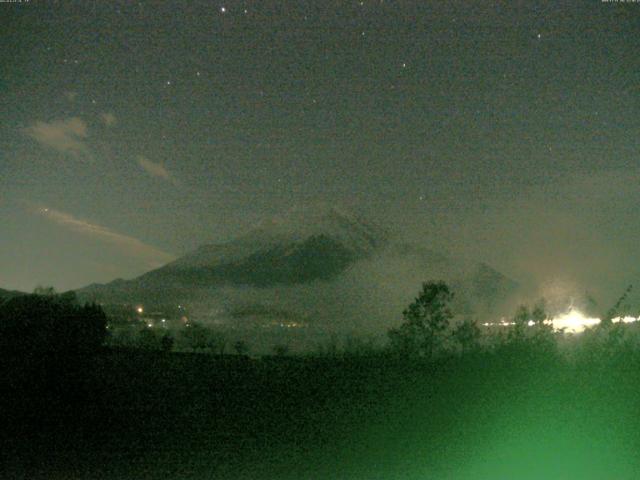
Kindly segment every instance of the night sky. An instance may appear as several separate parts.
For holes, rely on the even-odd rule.
[[[0,4],[0,287],[28,290],[41,283],[61,290],[138,275],[206,243],[225,241],[249,230],[258,220],[300,205],[330,202],[355,210],[394,231],[438,249],[483,260],[518,281],[543,288],[614,289],[640,274],[640,111],[640,3],[570,2],[310,1],[34,2]]]

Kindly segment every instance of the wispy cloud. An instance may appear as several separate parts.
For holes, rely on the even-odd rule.
[[[154,162],[143,156],[139,155],[137,158],[138,163],[150,176],[161,178],[172,183],[175,185],[179,184],[175,178],[174,178],[162,164]]]
[[[109,127],[114,125],[117,123],[117,119],[115,115],[114,114],[109,112],[105,112],[100,115],[100,117],[103,122],[105,126]]]
[[[31,126],[25,129],[25,133],[43,145],[64,153],[71,153],[75,155],[85,154],[86,155],[90,153],[89,149],[83,140],[88,136],[86,123],[78,117],[72,117],[67,119],[55,120],[48,122],[38,121]]]
[[[128,255],[143,259],[152,267],[157,267],[175,259],[176,257],[155,247],[147,244],[135,238],[113,231],[106,227],[76,218],[70,214],[50,208],[42,207],[35,209],[35,212],[52,222],[80,234],[92,237],[116,246]]]

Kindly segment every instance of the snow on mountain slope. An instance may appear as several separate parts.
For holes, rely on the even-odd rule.
[[[92,285],[78,292],[88,298],[114,302],[176,302],[189,304],[204,315],[209,311],[225,311],[229,321],[243,322],[241,312],[251,312],[251,318],[259,316],[256,312],[287,312],[292,317],[300,317],[328,325],[359,328],[363,325],[387,325],[400,317],[402,310],[413,298],[423,281],[443,279],[455,287],[457,304],[460,312],[486,311],[499,305],[516,288],[514,283],[487,265],[451,257],[422,246],[394,241],[385,230],[355,215],[330,207],[296,209],[284,215],[262,222],[251,232],[225,244],[207,245],[165,266],[129,281],[118,280],[106,285]]]
[[[276,248],[295,245],[315,237],[327,238],[359,257],[367,255],[387,242],[388,235],[383,229],[364,220],[353,214],[342,211],[337,208],[321,206],[312,208],[295,208],[286,213],[261,222],[250,232],[230,242],[220,244],[204,245],[192,253],[180,258],[167,266],[172,268],[207,267],[235,262],[258,252],[265,252]]]

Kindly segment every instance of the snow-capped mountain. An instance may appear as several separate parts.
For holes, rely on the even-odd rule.
[[[352,324],[356,319],[362,324],[388,324],[399,317],[404,307],[412,300],[423,281],[441,279],[447,281],[455,288],[458,311],[465,313],[487,311],[502,303],[515,288],[514,283],[487,265],[455,258],[418,245],[407,244],[393,238],[382,228],[356,215],[332,207],[295,209],[283,215],[262,222],[250,232],[230,242],[204,246],[160,268],[129,281],[117,280],[105,285],[92,285],[77,292],[83,298],[105,302],[156,303],[176,302],[191,305],[193,311],[216,311],[228,316],[230,321],[241,322],[244,317],[272,319],[275,314],[336,326],[342,322]]]
[[[205,245],[167,265],[169,269],[208,268],[237,263],[255,254],[267,255],[272,252],[277,255],[290,255],[297,249],[308,247],[312,250],[326,247],[340,249],[345,254],[355,258],[365,257],[387,242],[388,235],[382,228],[366,221],[353,214],[342,211],[338,208],[321,206],[314,208],[295,208],[284,214],[262,221],[248,233],[230,242],[222,244]]]
[[[355,262],[368,257],[387,243],[387,237],[382,229],[359,218],[334,208],[317,209],[296,209],[287,214],[262,222],[251,232],[233,241],[218,245],[206,245],[187,255],[159,269],[149,272],[139,278],[139,282],[166,286],[178,284],[188,286],[209,287],[213,286],[242,285],[264,287],[305,283],[316,280],[328,280],[338,275]]]

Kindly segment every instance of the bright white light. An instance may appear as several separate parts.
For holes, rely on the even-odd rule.
[[[600,323],[600,319],[596,318],[587,317],[579,311],[575,309],[571,309],[566,313],[554,318],[551,320],[554,330],[563,330],[569,333],[579,333],[583,331],[588,327],[596,325]]]
[[[142,306],[138,306],[136,309],[136,311],[140,314],[144,313],[142,312],[144,311]]]
[[[613,324],[614,323],[621,323],[619,322],[626,323],[632,323],[638,321],[638,318],[637,318],[630,316],[626,316],[624,317],[617,317],[612,319]]]
[[[599,324],[601,319],[593,317],[588,317],[578,310],[572,308],[567,312],[557,316],[544,322],[546,324],[552,326],[555,331],[562,331],[566,333],[580,333],[588,328]],[[640,321],[640,317],[624,316],[626,317],[616,317],[612,319],[612,323],[632,323]],[[493,326],[500,326],[505,327],[515,325],[515,322],[508,321],[504,318],[495,323],[489,322],[481,324],[486,327]],[[535,325],[534,321],[530,320],[526,324],[531,327]]]

